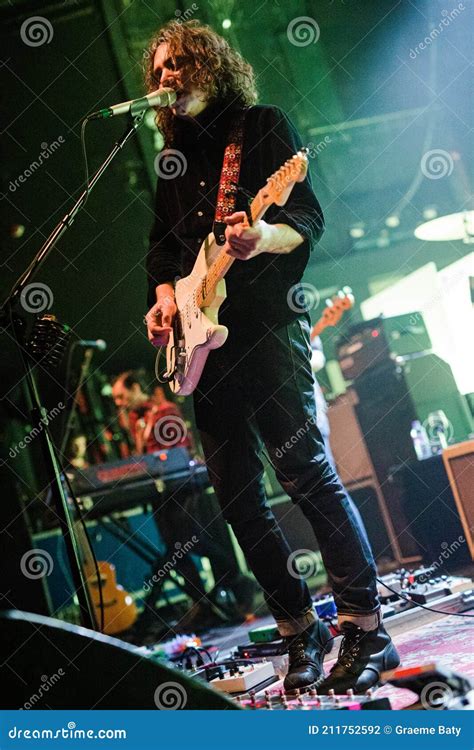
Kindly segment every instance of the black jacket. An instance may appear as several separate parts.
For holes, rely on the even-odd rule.
[[[155,220],[151,233],[147,267],[149,284],[148,305],[155,304],[155,286],[189,274],[202,241],[212,228],[223,156],[230,125],[236,111],[212,105],[192,120],[177,119],[173,147],[181,164],[179,176],[169,179],[162,177],[157,181]],[[299,282],[307,264],[310,252],[323,232],[324,222],[321,208],[313,192],[309,176],[302,182],[295,185],[285,207],[271,206],[263,218],[269,223],[283,223],[292,227],[305,238],[305,242],[288,255],[263,253],[248,261],[236,260],[226,275],[227,297],[220,310],[219,318],[224,323],[232,323],[247,327],[263,320],[268,325],[283,324],[290,321],[298,314],[288,302],[288,294],[294,297],[293,286]],[[289,119],[279,108],[271,106],[252,106],[246,112],[242,161],[239,185],[254,196],[265,183],[266,179],[303,146],[301,140]],[[246,198],[239,192],[236,210],[243,209]]]

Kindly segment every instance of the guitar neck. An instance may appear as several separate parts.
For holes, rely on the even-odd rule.
[[[217,257],[211,265],[201,283],[197,294],[196,301],[198,308],[205,307],[213,297],[218,282],[223,279],[227,272],[234,262],[235,258],[229,255],[225,250],[221,249]],[[262,218],[268,207],[264,202],[259,192],[250,205],[250,212],[252,219],[252,223]]]
[[[310,335],[311,340],[313,340],[321,334],[327,326],[327,322],[326,324],[323,319],[320,319],[311,330],[311,337]]]

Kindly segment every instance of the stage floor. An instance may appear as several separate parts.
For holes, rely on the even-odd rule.
[[[407,630],[393,639],[402,659],[401,666],[406,668],[433,662],[474,680],[474,621],[467,618],[451,615]],[[272,623],[272,619],[268,616],[237,627],[215,629],[201,636],[204,645],[213,645],[219,647],[221,659],[238,645],[242,645],[248,642],[247,632],[251,628]],[[374,697],[380,698],[385,697],[389,698],[393,709],[402,709],[413,703],[416,697],[412,692],[389,685],[385,685],[374,692]],[[325,659],[324,666],[327,673],[336,659],[340,639],[338,638],[332,651]],[[278,657],[276,667],[283,675],[286,668],[286,657]],[[283,685],[281,680],[271,685],[271,690],[277,690]],[[474,614],[472,610],[468,614]]]

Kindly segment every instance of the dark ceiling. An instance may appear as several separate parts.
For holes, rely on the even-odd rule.
[[[186,4],[148,0],[69,0],[54,3],[0,2],[2,24],[3,124],[2,195],[2,297],[81,189],[83,174],[79,138],[81,118],[90,110],[140,94],[142,57],[148,37],[165,19],[194,16],[220,29],[255,67],[262,102],[278,104],[291,114],[305,141],[319,154],[310,160],[316,189],[326,215],[328,229],[308,271],[312,279],[319,274],[326,288],[348,282],[344,267],[360,269],[352,283],[366,293],[372,265],[365,260],[373,252],[375,266],[381,271],[380,238],[391,247],[387,270],[393,269],[396,258],[412,252],[414,227],[423,220],[423,210],[431,205],[444,214],[466,206],[473,176],[472,115],[469,102],[473,20],[470,0],[445,28],[446,11],[459,5],[442,0],[285,2],[281,0],[209,0]],[[53,311],[85,338],[107,338],[110,345],[100,364],[108,371],[138,365],[150,366],[152,358],[141,321],[145,308],[144,259],[152,216],[154,138],[151,130],[143,127],[138,138],[121,153],[88,202],[85,211],[54,250],[36,278],[50,287],[54,297]],[[89,125],[87,139],[91,169],[98,165],[125,126],[121,120]],[[432,148],[456,155],[456,169],[444,179],[424,179],[420,172],[420,158]],[[33,15],[48,19],[52,32],[49,42],[36,46],[25,44],[20,31]],[[292,20],[307,16],[314,39],[294,44],[288,36]],[[45,146],[60,143],[44,164],[23,182],[17,181]],[[420,44],[435,25],[444,28],[432,43],[420,50]],[[351,225],[363,223],[365,236],[357,242],[348,234]],[[401,225],[389,231],[384,220],[398,211]],[[14,359],[7,332],[4,349]],[[445,256],[465,251],[460,243]],[[230,29],[222,30],[223,19],[231,19]]]

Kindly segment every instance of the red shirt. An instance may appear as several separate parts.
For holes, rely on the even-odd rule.
[[[177,405],[170,401],[165,401],[159,406],[150,400],[145,402],[137,409],[129,412],[129,421],[130,431],[138,453],[149,453],[164,449],[176,447],[191,447],[191,440],[187,426]]]

